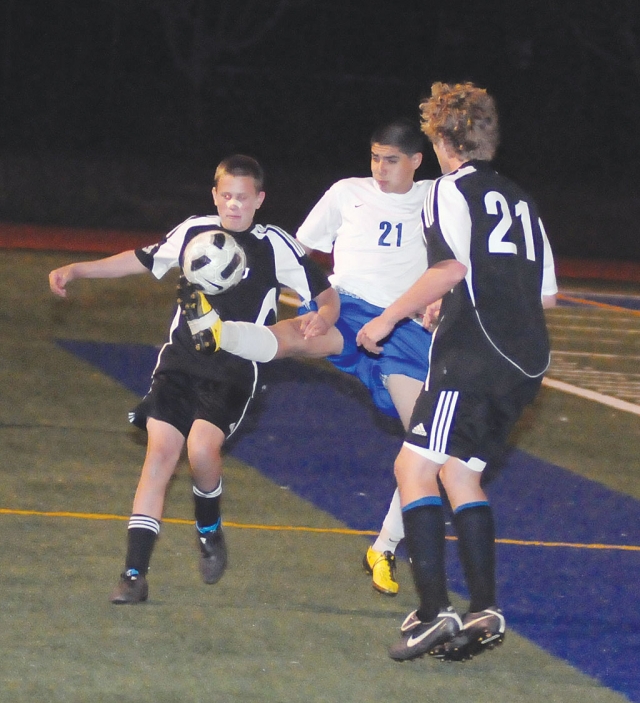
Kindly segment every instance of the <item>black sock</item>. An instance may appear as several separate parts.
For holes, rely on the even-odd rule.
[[[429,622],[435,618],[440,610],[450,605],[447,590],[445,564],[445,523],[443,506],[440,498],[430,497],[422,500],[429,502],[417,501],[403,508],[403,518],[405,533],[405,542],[411,562],[411,567],[414,584],[420,600],[418,616],[422,622]]]
[[[454,514],[453,521],[458,540],[458,551],[463,568],[470,596],[469,612],[477,612],[496,605],[495,566],[495,530],[491,507],[487,502],[466,504],[459,507]]]
[[[206,528],[217,526],[220,521],[221,514],[220,509],[220,505],[222,489],[222,481],[220,480],[217,487],[212,491],[208,493],[201,492],[194,484],[193,489],[195,508],[195,515],[196,525],[198,529],[205,531]]]
[[[125,572],[132,569],[145,576],[148,570],[151,556],[156,539],[160,529],[160,523],[154,518],[143,515],[134,514],[130,517],[128,531],[128,541],[127,552],[125,562]]]

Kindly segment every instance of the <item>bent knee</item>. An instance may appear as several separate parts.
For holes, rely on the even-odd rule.
[[[472,485],[480,485],[481,477],[482,473],[472,469],[460,460],[451,457],[441,468],[439,473],[439,477],[446,491],[448,491],[452,488],[461,484]]]

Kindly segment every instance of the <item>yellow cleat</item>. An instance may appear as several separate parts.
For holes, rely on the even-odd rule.
[[[178,302],[181,308],[182,315],[186,318],[196,350],[208,353],[217,351],[220,347],[220,340],[222,329],[222,323],[217,312],[212,307],[205,295],[191,284],[182,276],[179,281],[178,288]]]
[[[384,552],[378,552],[369,547],[363,560],[363,567],[368,573],[372,575],[372,582],[373,588],[385,595],[395,596],[399,590],[399,585],[396,579],[396,559],[394,554],[388,551]]]

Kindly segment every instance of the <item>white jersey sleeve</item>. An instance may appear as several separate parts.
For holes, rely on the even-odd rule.
[[[158,243],[137,250],[137,256],[156,278],[160,280],[171,268],[179,267],[179,258],[183,247],[186,234],[191,228],[201,226],[215,228],[220,226],[220,217],[216,216],[192,216],[177,226]]]
[[[543,237],[544,245],[544,257],[542,287],[542,296],[552,296],[558,294],[558,288],[556,279],[554,259],[551,247],[544,227],[541,219],[539,219],[539,226]]]
[[[342,218],[340,208],[340,190],[339,183],[330,188],[315,205],[297,232],[296,238],[307,247],[327,253],[331,252],[340,227],[342,223]]]
[[[460,169],[455,175],[440,179],[438,188],[431,191],[425,204],[424,215],[424,222],[426,227],[432,226],[435,220],[435,198],[437,193],[438,224],[443,238],[457,260],[466,266],[469,271],[471,267],[470,258],[471,232],[472,228],[469,208],[465,198],[455,185],[455,180],[468,172],[464,169]]]

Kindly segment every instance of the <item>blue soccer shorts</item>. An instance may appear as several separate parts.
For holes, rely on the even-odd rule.
[[[368,389],[376,406],[387,415],[398,418],[397,412],[385,384],[385,378],[393,374],[403,375],[425,382],[429,367],[429,352],[432,335],[417,322],[408,319],[398,324],[389,337],[383,341],[383,351],[378,355],[370,353],[356,344],[356,335],[365,323],[380,315],[385,310],[352,295],[340,292],[341,310],[336,326],[343,336],[344,346],[340,354],[326,357],[335,367],[358,378]]]

